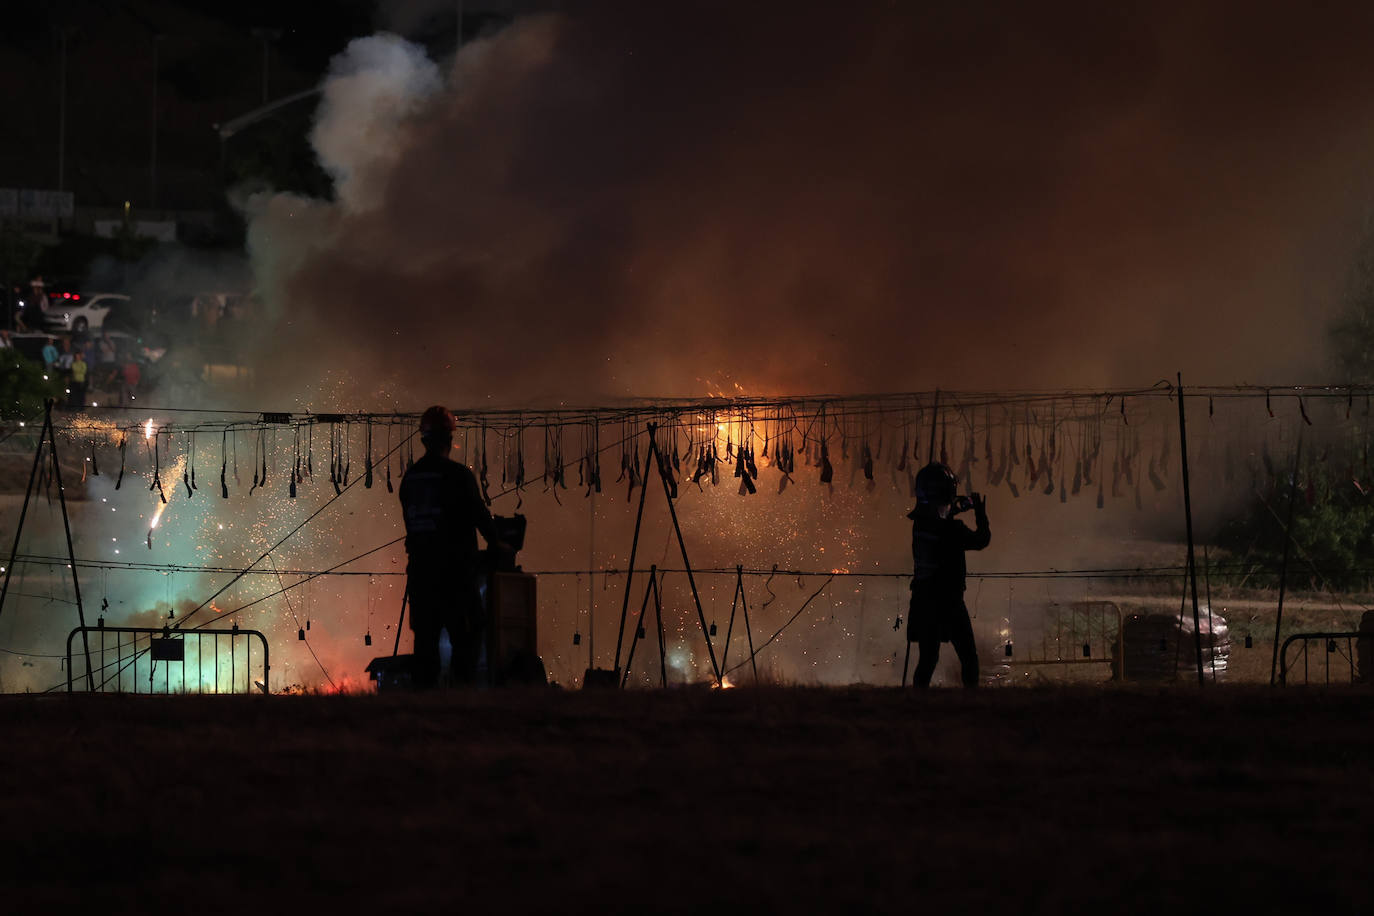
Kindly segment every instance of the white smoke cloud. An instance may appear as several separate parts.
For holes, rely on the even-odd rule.
[[[439,92],[444,84],[437,67],[420,47],[392,34],[380,34],[354,40],[345,51],[333,60],[323,88],[323,97],[311,137],[322,167],[333,177],[339,205],[355,213],[379,206],[388,180],[405,146],[398,136],[407,121],[422,111]]]

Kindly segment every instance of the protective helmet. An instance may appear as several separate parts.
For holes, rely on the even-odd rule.
[[[957,490],[958,480],[955,474],[947,465],[937,462],[932,462],[921,469],[916,476],[916,487],[918,504],[942,505],[952,503]]]
[[[446,407],[436,405],[425,410],[420,419],[419,429],[422,442],[428,442],[451,437],[456,428],[456,420]]]

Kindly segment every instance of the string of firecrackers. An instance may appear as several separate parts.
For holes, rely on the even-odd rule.
[[[931,409],[938,400],[940,410],[968,411],[991,407],[1011,407],[1059,404],[1092,415],[1113,405],[1139,399],[1173,398],[1174,387],[1165,381],[1148,388],[997,392],[938,391],[894,394],[824,395],[772,398],[639,399],[627,404],[606,406],[523,408],[451,408],[460,426],[508,435],[528,427],[602,425],[620,422],[686,425],[721,418],[759,422],[781,416],[800,422],[811,422],[820,417],[898,417]],[[421,411],[315,413],[110,406],[90,409],[70,422],[56,424],[58,432],[86,432],[111,429],[130,430],[147,422],[141,418],[152,415],[159,430],[214,432],[254,430],[261,427],[332,425],[415,426]],[[1189,397],[1214,399],[1237,398],[1293,399],[1299,401],[1317,398],[1369,399],[1374,385],[1242,386],[1190,386]],[[123,422],[96,418],[113,415],[132,415],[141,419]],[[183,415],[195,418],[179,421],[172,419]]]
[[[643,483],[648,423],[657,427],[660,467],[675,497],[683,486],[735,480],[742,496],[758,492],[761,467],[780,471],[775,485],[781,493],[808,467],[824,485],[833,486],[836,461],[850,464],[852,486],[861,472],[868,488],[875,488],[879,464],[888,464],[893,485],[914,495],[914,471],[932,459],[951,466],[969,490],[1003,487],[1014,497],[1037,491],[1064,501],[1089,489],[1101,508],[1108,492],[1116,499],[1133,489],[1140,505],[1142,480],[1158,491],[1167,488],[1174,434],[1168,417],[1154,418],[1152,408],[1177,393],[1167,382],[1148,388],[1093,391],[947,392],[781,398],[656,399],[609,407],[457,410],[459,454],[477,471],[486,502],[514,492],[518,506],[534,481],[557,499],[575,483],[588,496],[611,483],[625,486],[628,496]],[[299,486],[314,480],[317,447],[336,495],[353,479],[355,453],[367,487],[382,481],[390,493],[414,458],[414,430],[419,413],[287,413],[230,411],[147,411],[163,418],[131,422],[84,416],[57,427],[59,434],[88,452],[87,471],[99,475],[101,445],[118,448],[118,488],[128,465],[131,441],[151,460],[150,487],[165,496],[161,456],[177,456],[188,498],[198,490],[197,468],[220,463],[220,496],[229,498],[228,470],[240,484],[240,446],[252,472],[250,494],[285,476],[292,499]],[[1328,385],[1324,386],[1199,386],[1186,389],[1190,399],[1205,399],[1209,419],[1219,398],[1263,398],[1270,418],[1284,399],[1295,401],[1302,423],[1312,425],[1306,401],[1344,398],[1347,418],[1360,398],[1367,415],[1374,386]],[[526,459],[542,452],[544,470],[536,477],[528,472]],[[603,455],[614,461],[619,450],[618,469],[602,478]],[[378,452],[390,452],[396,460],[376,466]],[[279,472],[283,450],[287,457],[285,475]],[[498,468],[501,490],[491,493]]]

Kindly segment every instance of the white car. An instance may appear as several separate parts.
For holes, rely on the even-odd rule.
[[[60,330],[78,333],[91,329],[100,329],[112,307],[129,302],[130,296],[114,293],[65,293],[58,296],[50,296],[47,310],[43,315],[44,326],[49,330]]]

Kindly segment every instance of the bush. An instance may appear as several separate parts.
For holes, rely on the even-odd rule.
[[[1288,567],[1288,587],[1302,589],[1367,590],[1374,575],[1374,494],[1365,495],[1347,475],[1324,469],[1310,469],[1296,487],[1292,526],[1293,540]],[[1273,588],[1278,587],[1284,547],[1284,527],[1289,509],[1289,489],[1277,478],[1267,492],[1255,494],[1245,511],[1223,525],[1216,542],[1231,555],[1220,575],[1212,575],[1232,584]]]
[[[55,378],[45,381],[42,366],[28,359],[12,349],[0,350],[0,418],[7,421],[30,420],[42,413],[45,398],[62,398],[63,390],[61,381]]]

